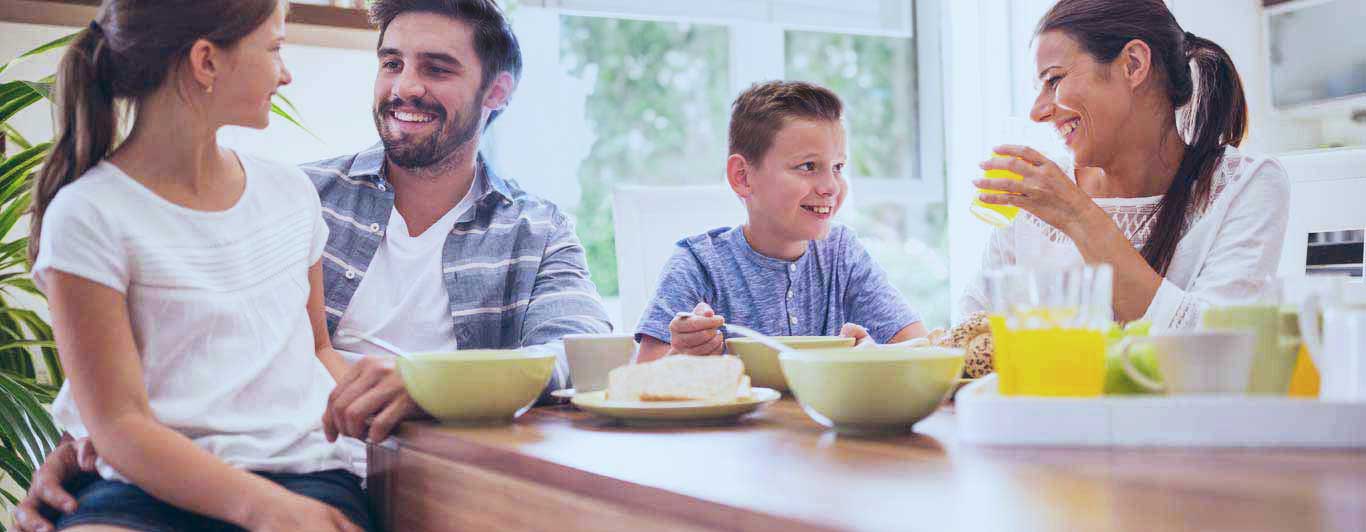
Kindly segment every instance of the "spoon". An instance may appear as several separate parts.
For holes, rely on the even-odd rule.
[[[723,327],[729,331],[740,335],[748,337],[765,346],[775,350],[780,353],[793,351],[791,348],[766,335],[747,327],[734,324],[727,324]]]

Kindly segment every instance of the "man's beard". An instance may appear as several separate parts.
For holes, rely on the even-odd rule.
[[[478,134],[484,91],[480,90],[465,113],[456,113],[453,123],[446,122],[447,112],[438,104],[421,100],[405,101],[395,97],[381,104],[373,116],[388,160],[400,167],[408,169],[420,169],[435,166],[445,161],[454,153]],[[425,137],[403,134],[389,130],[386,124],[392,108],[406,104],[413,108],[435,116],[436,129]],[[455,127],[448,131],[449,126]]]

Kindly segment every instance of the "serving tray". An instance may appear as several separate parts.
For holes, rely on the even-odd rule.
[[[1134,447],[1227,447],[1366,448],[1366,402],[1331,402],[1314,399],[1268,396],[1179,395],[1169,396],[1108,396],[1089,398],[1064,398],[1003,396],[998,393],[997,376],[993,374],[969,384],[957,393],[955,406],[959,437],[964,442],[988,445]]]

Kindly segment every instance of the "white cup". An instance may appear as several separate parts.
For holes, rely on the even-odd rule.
[[[572,382],[577,392],[587,392],[606,389],[608,373],[613,369],[630,363],[637,347],[631,334],[572,334],[563,337],[564,345]]]
[[[1256,335],[1245,331],[1181,331],[1146,337],[1126,337],[1119,347],[1123,371],[1138,385],[1153,392],[1179,394],[1245,394],[1248,390],[1253,361],[1256,351]],[[1133,347],[1141,344],[1152,344],[1163,380],[1154,381],[1133,367],[1130,353]]]

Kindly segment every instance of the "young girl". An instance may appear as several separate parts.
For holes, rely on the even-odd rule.
[[[34,279],[49,298],[57,342],[68,379],[54,405],[54,414],[76,438],[89,436],[98,454],[100,479],[78,492],[78,510],[61,518],[57,527],[75,530],[362,530],[371,527],[364,496],[347,447],[327,443],[319,422],[333,381],[345,368],[328,341],[322,313],[320,259],[327,236],[316,191],[298,169],[235,153],[216,144],[216,133],[224,125],[265,128],[274,91],[291,80],[279,56],[285,26],[285,4],[279,0],[105,0],[96,21],[80,35],[63,58],[57,81],[58,138],[34,189],[32,248]],[[127,104],[135,118],[127,140],[118,144],[119,108]]]

